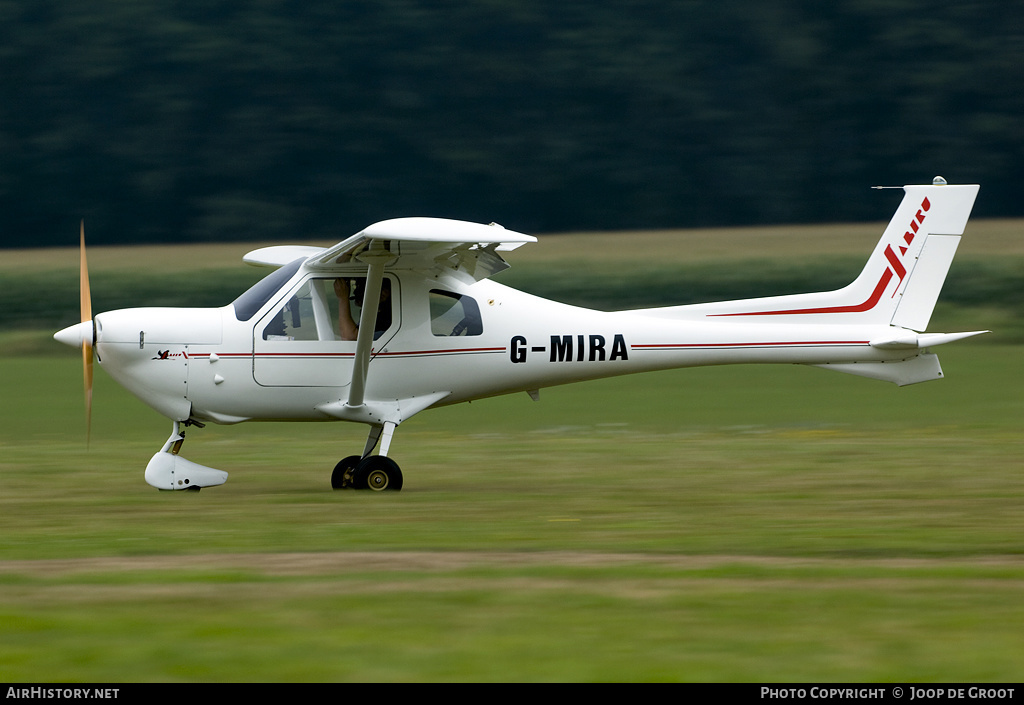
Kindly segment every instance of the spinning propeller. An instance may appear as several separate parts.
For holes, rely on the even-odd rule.
[[[93,372],[93,352],[95,340],[95,324],[93,320],[86,256],[83,219],[81,224],[80,237],[80,302],[81,322],[60,331],[53,336],[56,340],[73,347],[81,347],[82,351],[84,388],[87,431],[87,442],[91,435],[91,419]]]

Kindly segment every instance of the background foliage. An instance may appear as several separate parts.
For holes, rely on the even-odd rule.
[[[1021,3],[852,0],[833,4],[793,0],[774,2],[559,2],[488,0],[466,3],[413,0],[301,4],[268,0],[192,3],[43,0],[28,3],[0,0],[0,247],[68,244],[84,216],[92,243],[310,239],[335,241],[379,219],[416,214],[499,222],[527,232],[876,219],[872,201],[850,196],[868,185],[919,182],[941,172],[952,181],[984,183],[976,216],[1024,215],[1012,178],[1024,152],[1024,92],[1019,90],[1024,51]]]

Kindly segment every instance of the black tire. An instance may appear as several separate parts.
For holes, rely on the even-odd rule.
[[[400,491],[403,485],[403,476],[399,467],[393,460],[384,456],[368,456],[360,462],[353,473],[353,486],[357,489],[369,489],[375,491]]]
[[[354,471],[362,459],[360,455],[353,455],[345,458],[336,465],[332,473],[331,484],[333,489],[343,489],[354,488]]]

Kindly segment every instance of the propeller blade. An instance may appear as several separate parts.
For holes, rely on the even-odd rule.
[[[92,320],[91,297],[89,285],[88,272],[86,254],[84,228],[84,220],[82,220],[80,226],[80,291],[81,319],[83,322]]]
[[[87,431],[87,446],[91,439],[91,419],[93,376],[93,350],[94,334],[82,337],[83,372]],[[80,306],[82,322],[92,322],[92,310],[85,245],[84,220],[82,220],[80,234]]]

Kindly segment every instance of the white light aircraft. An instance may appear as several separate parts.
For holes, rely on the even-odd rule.
[[[195,489],[225,483],[228,473],[191,462],[178,454],[186,426],[259,420],[358,422],[370,426],[363,452],[342,459],[332,473],[332,487],[398,491],[404,476],[388,454],[395,428],[424,409],[524,391],[536,400],[542,387],[625,374],[682,367],[744,363],[795,363],[907,385],[943,377],[933,347],[986,332],[924,333],[976,198],[978,185],[949,185],[938,176],[931,185],[904,186],[904,198],[860,275],[850,285],[834,291],[616,312],[600,312],[534,297],[488,279],[508,266],[500,254],[537,239],[499,226],[431,218],[403,218],[379,222],[329,248],[286,245],[255,250],[243,258],[247,263],[276,269],[229,305],[219,308],[134,308],[92,315],[82,227],[82,322],[55,333],[56,340],[83,349],[87,418],[90,414],[93,355],[118,383],[173,422],[172,434],[146,467],[145,481],[161,490]]]

